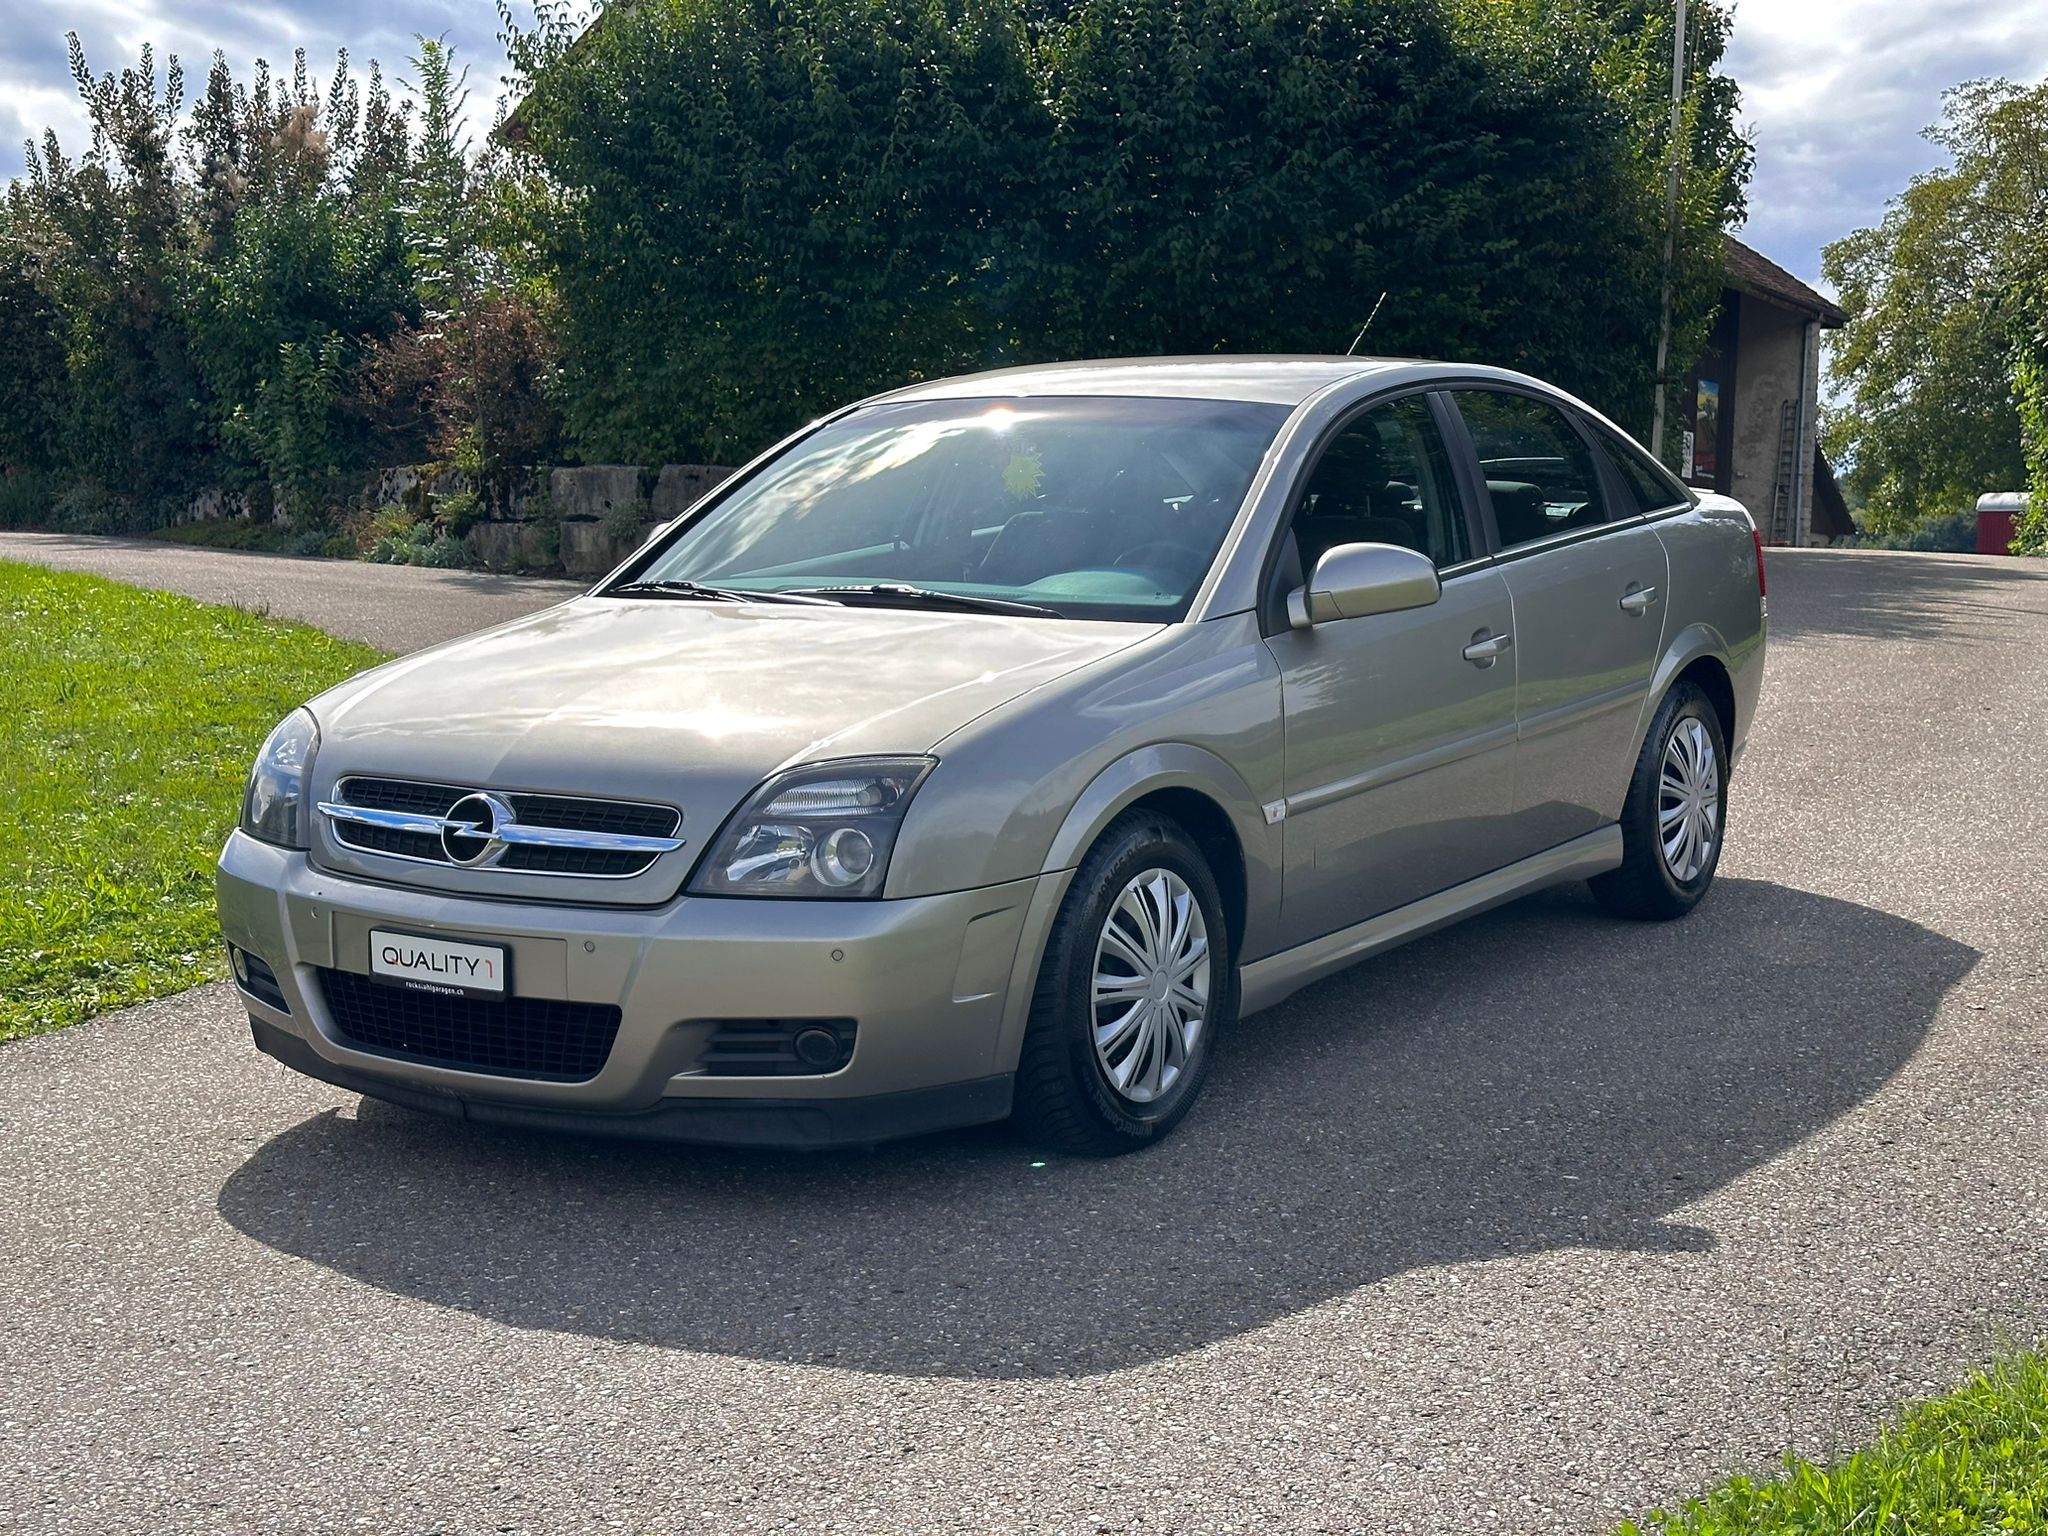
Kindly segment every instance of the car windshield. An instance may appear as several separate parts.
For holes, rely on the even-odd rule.
[[[796,592],[869,605],[974,608],[1072,618],[1171,621],[1184,616],[1287,412],[1277,405],[1178,398],[1064,397],[1008,400],[960,399],[880,404],[858,410],[806,437],[688,525],[633,576],[638,594],[701,597]]]

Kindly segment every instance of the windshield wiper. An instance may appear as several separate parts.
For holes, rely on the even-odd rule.
[[[683,600],[742,602],[794,602],[809,605],[829,605],[830,598],[777,591],[753,591],[711,586],[683,579],[627,581],[605,589],[602,595],[647,596]]]
[[[1057,609],[1027,602],[954,592],[896,583],[873,583],[856,585],[787,589],[783,595],[826,599],[853,606],[922,607],[1034,617],[1062,618]]]

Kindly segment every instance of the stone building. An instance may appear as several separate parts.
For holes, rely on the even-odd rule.
[[[1836,305],[1742,242],[1728,237],[1721,308],[1705,355],[1682,383],[1673,419],[1681,435],[1679,465],[1689,483],[1736,497],[1748,507],[1769,543],[1797,545],[1824,543],[1853,532],[1845,504],[1817,440],[1821,331],[1842,326],[1847,315]]]

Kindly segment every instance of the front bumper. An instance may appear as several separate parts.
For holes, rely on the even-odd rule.
[[[434,1111],[494,1122],[734,1144],[808,1146],[859,1143],[1004,1117],[1038,943],[1066,879],[1053,874],[974,891],[869,903],[681,897],[659,908],[610,909],[469,899],[364,881],[315,869],[307,857],[234,833],[216,873],[224,938],[268,963],[288,1006],[281,1010],[243,989],[258,1046],[295,1069],[364,1093]],[[322,968],[368,974],[371,927],[506,945],[519,996],[618,1006],[623,1017],[609,1055],[593,1077],[572,1082],[501,1076],[360,1049],[338,1031],[317,979]],[[839,1070],[815,1076],[705,1076],[697,1062],[716,1019],[852,1018],[858,1022],[852,1058]]]

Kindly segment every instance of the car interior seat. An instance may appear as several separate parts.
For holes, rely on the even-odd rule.
[[[1334,442],[1317,466],[1295,524],[1303,567],[1310,572],[1324,551],[1342,544],[1365,542],[1392,544],[1421,551],[1425,546],[1406,508],[1404,490],[1389,481],[1379,443],[1366,432],[1351,432]]]
[[[1511,546],[1545,536],[1552,531],[1543,491],[1539,486],[1527,482],[1488,479],[1487,485],[1502,546]]]

